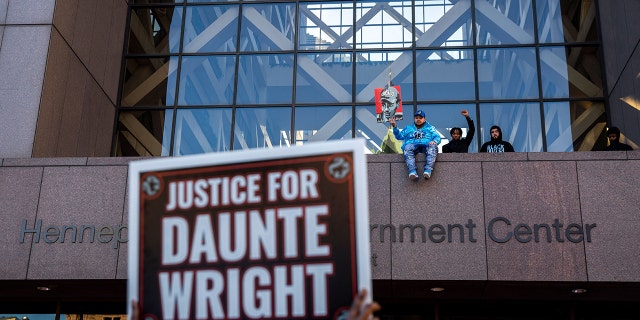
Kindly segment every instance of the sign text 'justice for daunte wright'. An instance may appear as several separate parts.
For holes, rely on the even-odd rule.
[[[197,318],[281,318],[313,316],[327,316],[328,277],[334,273],[334,262],[330,260],[331,246],[322,242],[320,237],[327,234],[327,225],[322,219],[330,214],[328,204],[300,201],[319,199],[318,172],[314,169],[299,169],[192,179],[169,182],[167,188],[168,195],[164,215],[161,220],[161,265],[158,275],[164,319],[187,318],[192,314]],[[313,310],[306,310],[305,293],[311,291]],[[196,216],[189,219],[179,211],[188,211]],[[239,265],[243,262],[252,262],[248,268]],[[299,237],[302,237],[303,248],[299,248]],[[273,263],[260,265],[260,261],[270,261]],[[218,208],[217,212],[205,211]],[[176,270],[176,266],[188,267]]]

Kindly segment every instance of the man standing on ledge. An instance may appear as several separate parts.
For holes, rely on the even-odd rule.
[[[502,132],[500,127],[496,125],[493,125],[490,130],[491,140],[483,144],[479,152],[499,153],[508,152],[513,152],[515,151],[512,145],[508,142],[502,140]]]
[[[393,132],[396,139],[404,141],[402,145],[405,161],[409,171],[409,177],[413,180],[418,179],[415,156],[418,153],[425,153],[426,157],[426,163],[424,167],[423,177],[428,180],[431,176],[438,152],[438,145],[441,141],[440,136],[436,129],[425,120],[425,113],[421,110],[417,110],[414,115],[414,124],[408,125],[401,132],[396,126],[395,118],[391,117],[389,122],[393,128]]]
[[[466,137],[462,139],[462,129],[459,127],[455,127],[451,128],[450,132],[452,139],[450,142],[444,145],[442,149],[443,153],[468,153],[468,149],[472,140],[474,136],[475,130],[474,122],[469,116],[467,110],[462,110],[461,113],[466,119],[469,129]]]
[[[619,140],[620,136],[620,132],[619,128],[615,127],[612,127],[608,129],[607,133],[609,140],[609,146],[604,150],[609,151],[629,151],[633,150],[633,148],[625,143],[621,143]]]

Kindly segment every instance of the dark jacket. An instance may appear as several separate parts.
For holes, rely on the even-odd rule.
[[[616,140],[612,141],[611,141],[609,146],[604,150],[609,151],[632,151],[633,149],[632,147],[626,144],[620,142]]]
[[[499,134],[498,138],[494,139],[493,138],[489,141],[484,143],[479,151],[481,152],[499,153],[506,152],[515,152],[513,146],[508,142],[502,140],[502,132],[500,126],[492,126],[490,130],[494,129],[494,128],[498,129]]]
[[[468,149],[474,136],[475,132],[475,128],[473,120],[467,116],[466,118],[469,129],[466,138],[460,138],[459,140],[451,141],[442,147],[443,153],[468,153]]]

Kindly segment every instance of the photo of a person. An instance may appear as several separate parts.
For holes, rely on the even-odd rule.
[[[386,86],[383,88],[379,88],[375,89],[376,110],[376,114],[377,122],[388,122],[393,116],[397,120],[402,120],[402,108],[401,97],[399,89],[399,86]]]

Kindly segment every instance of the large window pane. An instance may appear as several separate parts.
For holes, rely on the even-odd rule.
[[[592,151],[603,150],[606,145],[606,140],[598,138],[602,135],[606,125],[606,116],[603,102],[599,101],[578,101],[570,102],[548,102],[544,104],[547,151],[554,152],[587,151]]]
[[[356,1],[356,26],[360,26],[356,31],[356,39],[357,49],[370,48],[402,48],[409,47],[413,44],[412,25],[412,10],[410,1]]]
[[[475,86],[473,56],[473,50],[422,50],[417,52],[416,62],[417,94],[417,100],[471,100],[475,99]]]
[[[270,51],[293,50],[293,46],[295,33],[295,3],[289,3],[287,4],[279,3],[277,4],[268,4],[244,5],[242,11],[242,29],[240,35],[240,51]]]
[[[544,43],[552,43],[598,41],[599,39],[597,27],[596,10],[597,1],[568,0],[566,1],[556,0],[536,0],[536,8],[538,23],[538,30],[539,42]]]
[[[193,6],[187,7],[184,37],[183,52],[187,53],[198,52],[235,52],[237,43],[238,21],[238,17],[239,9],[238,5],[219,5],[213,6]]]
[[[504,49],[478,49],[478,70],[479,92],[480,99],[522,99],[539,98],[535,48],[506,48]]]
[[[115,156],[166,156],[169,154],[171,139],[170,135],[172,129],[173,111],[170,109],[166,110],[150,110],[122,112],[119,114],[116,141]]]
[[[210,109],[178,109],[176,116],[176,120],[174,142],[173,155],[177,156],[202,153],[230,151],[231,117],[232,113],[230,108],[212,108]]]
[[[542,125],[540,115],[540,103],[497,103],[493,104],[480,104],[480,120],[481,126],[476,125],[479,131],[476,136],[481,139],[481,144],[490,140],[490,126],[497,125],[501,127],[503,140],[510,142],[513,146],[516,152],[539,152],[543,151],[542,136]]]
[[[567,67],[569,71],[569,93],[572,98],[582,98],[586,97],[591,98],[600,97],[604,96],[603,89],[602,70],[600,52],[599,47],[589,46],[575,46],[571,47],[567,47]],[[546,61],[542,59],[543,64]]]
[[[130,21],[130,28],[126,53],[131,54],[166,54],[170,52],[178,52],[183,8],[179,6],[177,7],[145,7],[132,9]]]
[[[240,55],[240,59],[238,75],[237,96],[237,104],[291,104],[292,100],[293,68],[293,54],[261,54],[259,55]]]
[[[173,105],[174,101],[176,84],[176,74],[175,70],[177,66],[178,57],[154,58],[146,58],[126,59],[124,74],[121,105],[122,107],[141,106],[162,106]]]
[[[565,40],[565,36],[563,28],[563,23],[562,19],[563,15],[561,8],[560,0],[536,0],[536,7],[538,23],[538,35],[540,43],[563,43]]]
[[[291,107],[271,107],[269,108],[240,108],[236,109],[234,133],[234,150],[257,148],[288,147],[291,143]]]
[[[296,91],[296,103],[350,103],[352,100],[352,82],[353,74],[351,58],[351,54],[329,53],[320,53],[316,54],[299,54],[297,64]]]
[[[416,35],[415,33],[416,46],[421,47],[437,47],[468,46],[473,45],[473,40],[470,36],[472,28],[471,17],[471,1],[455,1],[447,0],[437,1],[429,0],[427,1],[415,1],[415,17]]]
[[[356,71],[356,77],[357,81],[356,86],[356,102],[374,102],[374,89],[384,87],[391,80],[392,84],[401,87],[401,97],[402,101],[409,101],[413,100],[413,75],[410,61],[412,61],[412,55],[411,51],[379,51],[375,52],[362,52],[357,54]]]
[[[491,0],[490,0],[476,0],[475,4],[477,36],[477,45],[531,44],[535,43],[533,16],[532,1]]]
[[[600,51],[598,47],[590,46],[573,46],[571,47],[549,47],[540,49],[541,68],[543,79],[543,90],[545,98],[565,97],[569,96],[573,98],[590,98],[603,96],[603,81],[601,76],[602,72],[600,62]]]
[[[295,137],[296,145],[301,145],[308,142],[326,141],[331,140],[352,139],[352,111],[351,107],[332,106],[333,107],[296,107],[295,112]]]
[[[441,142],[439,146],[439,151],[442,152],[442,147],[450,141],[451,137],[449,132],[451,128],[458,127],[462,129],[462,137],[467,137],[469,128],[465,117],[461,115],[461,110],[467,110],[469,113],[469,117],[474,120],[474,124],[477,128],[477,120],[475,104],[429,104],[427,105],[419,105],[417,109],[422,109],[425,113],[427,122],[434,126],[440,134],[441,138]],[[469,152],[477,152],[478,148],[478,135],[477,131],[469,147]]]
[[[235,56],[219,55],[221,56],[201,56],[183,57],[182,62],[180,76],[180,83],[178,97],[178,105],[232,105],[233,99],[235,60]]]
[[[353,30],[353,1],[338,1],[336,2],[320,2],[300,3],[300,20],[298,30],[298,48],[301,50],[326,50],[351,48],[350,42],[352,38]]]
[[[543,94],[544,98],[565,98],[569,97],[569,79],[567,61],[564,47],[540,47],[541,69],[541,74]]]

